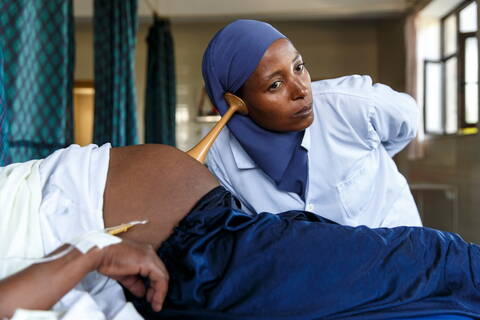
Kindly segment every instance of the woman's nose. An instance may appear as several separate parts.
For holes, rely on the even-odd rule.
[[[293,84],[292,96],[293,100],[296,100],[305,98],[308,94],[308,84],[302,79],[296,79],[296,80]]]

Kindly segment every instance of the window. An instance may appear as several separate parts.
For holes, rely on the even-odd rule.
[[[439,135],[463,133],[476,126],[479,119],[478,88],[478,47],[476,35],[477,27],[477,5],[475,0],[467,0],[440,20],[440,53],[438,59],[423,59],[424,80],[423,84],[424,100],[424,128],[426,133]]]

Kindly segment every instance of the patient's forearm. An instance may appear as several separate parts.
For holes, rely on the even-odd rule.
[[[141,297],[145,295],[155,312],[160,310],[167,292],[169,279],[168,273],[163,263],[150,245],[124,240],[119,243],[107,246],[102,249],[94,247],[84,255],[75,249],[64,256],[53,261],[34,265],[20,272],[0,281],[0,318],[11,316],[15,309],[19,308],[43,310],[50,308],[81,280],[89,272],[95,270],[101,274],[116,280],[136,296]],[[149,278],[149,286],[145,287],[143,278]]]
[[[74,249],[63,257],[50,262],[35,264],[15,274],[0,281],[0,318],[11,317],[17,308],[44,310],[51,308],[64,295],[70,290],[90,271],[95,270],[101,256],[99,249],[95,248],[86,254],[81,254],[78,250]]]

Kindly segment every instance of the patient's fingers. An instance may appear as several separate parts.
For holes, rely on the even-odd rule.
[[[165,267],[162,262],[159,260],[157,261],[162,265],[158,265],[159,269],[155,269],[155,272],[149,272],[148,276],[150,280],[150,286],[147,291],[147,299],[151,304],[154,311],[160,311],[162,307],[165,298],[168,291],[168,285],[169,277]],[[162,270],[161,272],[157,272],[158,270]]]
[[[138,297],[141,297],[145,295],[146,289],[145,291],[145,286],[143,280],[139,277],[135,275],[131,275],[129,276],[121,277],[114,280],[117,280],[126,288],[133,294]]]
[[[147,299],[151,304],[153,309],[157,311],[161,309],[164,300],[167,293],[169,277],[168,272],[162,261],[159,259],[152,246],[141,244],[126,240],[124,240],[120,243],[102,249],[103,256],[99,265],[97,271],[103,274],[119,281],[130,291],[137,296],[143,296],[145,293],[145,288],[143,282],[138,276],[148,277],[150,281],[150,286],[147,291]]]
[[[167,271],[164,265],[159,258],[151,260],[154,266],[147,264],[141,271],[141,275],[150,279],[150,286],[147,291],[147,301],[151,302],[152,307],[155,311],[159,311],[161,308],[166,295],[168,290],[168,286],[169,276]]]

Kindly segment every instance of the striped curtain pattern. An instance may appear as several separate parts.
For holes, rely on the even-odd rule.
[[[174,50],[172,36],[170,30],[170,24],[168,20],[162,19],[155,17],[153,26],[150,28],[147,39],[148,47],[147,79],[146,83],[145,106],[145,143],[160,143],[175,146],[175,121],[176,99],[175,72]]]
[[[95,77],[94,83],[95,93],[94,143],[100,144],[111,142],[113,146],[123,146],[137,143],[136,104],[134,63],[135,55],[135,40],[137,28],[137,0],[94,0],[94,53],[95,65],[94,69]]]
[[[57,149],[73,143],[72,98],[72,90],[74,63],[73,7],[71,0],[0,0],[0,45],[4,51],[5,72],[4,77],[5,101],[8,108],[9,150],[12,162],[26,161],[35,158],[43,158]]]
[[[3,70],[3,54],[0,46],[0,166],[3,166],[9,163],[8,138],[8,130],[7,113],[7,109],[5,101],[5,97],[3,85],[4,81]]]

